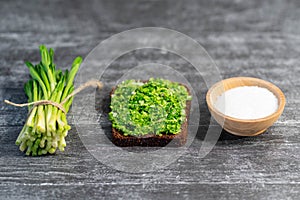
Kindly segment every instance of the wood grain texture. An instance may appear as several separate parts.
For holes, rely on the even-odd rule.
[[[300,193],[300,117],[299,112],[300,78],[299,56],[300,50],[299,12],[300,6],[298,1],[232,1],[228,0],[208,1],[132,1],[124,3],[124,1],[71,0],[63,1],[22,1],[13,0],[0,2],[0,199],[42,199],[46,198],[83,199],[257,199],[299,199]],[[7,99],[17,102],[25,102],[26,98],[23,92],[23,86],[29,75],[28,71],[24,64],[24,60],[39,62],[38,45],[42,43],[54,48],[56,53],[56,64],[64,69],[71,65],[73,57],[80,55],[85,57],[98,43],[112,35],[129,29],[144,26],[156,26],[174,29],[192,37],[202,44],[217,64],[223,78],[238,76],[248,76],[257,77],[272,82],[283,90],[287,100],[286,108],[279,120],[262,135],[250,138],[233,136],[223,131],[216,146],[205,158],[201,158],[198,151],[209,122],[210,117],[205,101],[206,88],[202,79],[199,84],[201,119],[197,136],[185,154],[166,168],[154,172],[133,174],[117,171],[99,162],[85,149],[73,125],[67,139],[67,147],[65,152],[45,157],[25,157],[14,143],[24,123],[27,112],[26,108],[16,108],[4,105],[3,100]],[[191,80],[199,81],[185,60],[171,54],[162,54],[156,51],[145,50],[135,52],[115,61],[110,72],[103,77],[107,84],[121,73],[120,66],[135,66],[147,61],[153,61],[180,69]],[[78,117],[71,112],[68,117],[71,120]],[[101,149],[108,152],[110,149]]]

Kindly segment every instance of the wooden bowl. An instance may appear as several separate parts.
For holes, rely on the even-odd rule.
[[[211,114],[218,123],[228,132],[235,135],[242,136],[254,136],[258,135],[262,133],[274,123],[280,116],[283,112],[286,100],[284,95],[282,91],[272,83],[260,79],[249,77],[234,77],[219,82],[212,86],[207,93],[206,98],[207,104]],[[219,96],[224,92],[230,89],[241,86],[256,86],[266,88],[272,92],[278,99],[278,107],[277,111],[270,115],[266,117],[257,119],[239,119],[227,116],[217,110],[214,106],[218,96]]]

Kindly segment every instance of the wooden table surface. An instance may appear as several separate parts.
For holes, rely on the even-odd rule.
[[[256,1],[170,1],[99,1],[95,0],[87,1],[35,1],[31,0],[25,1],[0,1],[0,184],[0,199],[52,199],[56,198],[71,199],[101,198],[110,199],[268,199],[300,199],[300,110],[299,106],[300,84],[300,30],[299,26],[300,12],[300,4],[297,0],[284,2],[278,0]],[[87,151],[73,125],[67,139],[67,149],[52,156],[28,157],[21,153],[14,143],[25,121],[27,109],[9,106],[2,103],[5,98],[19,103],[27,101],[22,87],[29,77],[28,71],[24,64],[24,60],[39,62],[38,44],[44,44],[55,49],[57,66],[64,68],[70,65],[73,58],[78,55],[85,57],[99,42],[119,32],[134,28],[147,26],[166,27],[183,33],[197,40],[205,48],[217,65],[223,79],[238,76],[249,76],[261,78],[274,83],[285,93],[287,100],[286,108],[282,116],[266,133],[256,137],[235,137],[223,131],[213,150],[204,159],[196,153],[202,138],[197,136],[191,146],[178,160],[166,167],[153,172],[133,173],[118,171],[99,162]],[[132,58],[116,60],[119,65],[131,64],[135,65],[154,58],[156,62],[168,64],[172,56],[156,56],[154,52],[141,51]],[[203,115],[206,119],[210,118],[203,95],[201,105]],[[199,132],[205,130],[205,121],[203,125]],[[71,112],[68,119],[73,117]]]

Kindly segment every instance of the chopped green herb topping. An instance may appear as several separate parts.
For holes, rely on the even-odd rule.
[[[111,112],[109,113],[109,117],[112,122],[112,126],[117,129],[125,135],[139,136],[149,134],[154,134],[158,135],[167,134],[177,134],[181,132],[181,126],[186,117],[185,109],[187,100],[191,100],[191,96],[189,95],[187,90],[183,85],[163,79],[158,79],[151,78],[146,83],[134,80],[127,80],[118,85],[113,94],[111,100]]]

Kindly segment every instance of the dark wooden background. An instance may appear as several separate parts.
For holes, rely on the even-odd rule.
[[[0,185],[0,199],[34,199],[43,198],[83,199],[87,198],[126,199],[300,199],[300,117],[299,113],[300,77],[299,57],[300,53],[300,1],[260,0],[251,1],[229,0],[207,1],[160,1],[156,0],[146,1],[82,1],[78,0],[60,1],[33,1],[1,0],[0,5]],[[194,151],[202,137],[197,137],[188,151],[174,163],[163,169],[147,173],[128,173],[117,171],[102,164],[90,155],[80,140],[74,126],[67,138],[67,147],[65,152],[60,152],[53,156],[37,157],[25,157],[14,143],[25,121],[27,110],[5,105],[2,100],[7,99],[17,102],[27,101],[22,86],[28,78],[28,71],[24,64],[24,60],[30,60],[36,63],[39,59],[38,44],[44,44],[55,49],[57,65],[63,68],[70,66],[72,59],[78,55],[85,57],[98,43],[114,34],[133,28],[145,26],[154,26],[170,28],[188,35],[202,44],[217,64],[223,78],[238,76],[253,76],[273,82],[283,90],[287,99],[285,111],[279,120],[265,134],[255,137],[236,137],[223,132],[216,146],[206,157],[201,159]],[[144,53],[135,57],[135,62],[152,57]],[[204,116],[210,118],[203,98]]]

